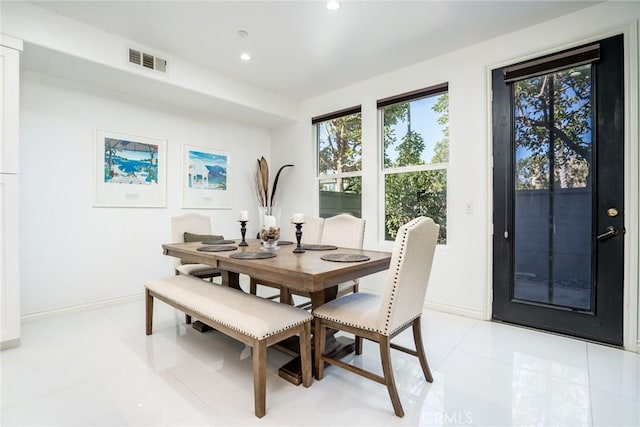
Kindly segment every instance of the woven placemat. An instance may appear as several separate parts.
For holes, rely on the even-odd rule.
[[[303,249],[313,251],[335,250],[337,249],[337,246],[332,245],[312,244],[302,244]]]
[[[360,262],[369,260],[370,258],[369,256],[357,254],[351,254],[336,253],[332,254],[321,255],[321,259],[328,261],[339,262]]]
[[[197,251],[208,252],[215,252],[232,251],[237,249],[237,246],[219,246],[214,245],[210,246],[202,246],[197,248]]]
[[[230,258],[243,259],[264,259],[276,257],[276,254],[271,252],[240,252],[229,255]]]
[[[210,241],[203,241],[202,243],[205,245],[222,245],[233,244],[237,243],[233,240],[214,240]]]
[[[278,246],[282,246],[295,244],[293,243],[295,242],[283,240],[279,240],[278,242]]]

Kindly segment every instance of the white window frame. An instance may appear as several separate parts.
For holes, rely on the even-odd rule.
[[[378,228],[379,241],[384,245],[390,245],[394,240],[387,240],[385,231],[386,229],[386,213],[385,209],[386,195],[386,176],[394,174],[441,170],[447,171],[447,195],[445,208],[447,215],[447,224],[449,224],[449,172],[449,162],[441,163],[433,163],[421,165],[405,166],[394,168],[384,168],[384,138],[385,134],[384,125],[384,115],[383,111],[386,106],[377,107],[378,139],[378,157],[380,174],[378,184],[380,189],[379,193]],[[417,95],[416,97],[398,101],[397,103],[416,101],[423,98]],[[423,97],[433,96],[437,96],[445,93],[449,93],[448,83],[446,89],[432,95],[428,95]],[[401,95],[397,97],[410,96],[415,92],[422,91],[419,90]],[[447,245],[449,240],[447,232],[447,240],[443,243],[437,243],[440,245]]]
[[[316,187],[315,191],[317,211],[319,217],[321,208],[320,203],[320,186],[322,182],[340,178],[360,177],[362,184],[362,155],[361,158],[361,166],[359,171],[346,172],[327,174],[320,173],[319,132],[319,126],[322,122],[355,114],[360,114],[361,126],[362,128],[362,112],[359,106],[357,107],[359,111],[354,111],[356,107],[335,112],[327,115],[333,117],[313,123],[317,118],[312,119],[313,139],[314,144]],[[361,200],[361,210],[362,208],[362,194],[360,194]],[[343,111],[346,113],[344,114],[339,114]],[[360,216],[363,216],[362,211]]]

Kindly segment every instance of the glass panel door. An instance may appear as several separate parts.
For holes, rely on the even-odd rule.
[[[492,316],[494,320],[513,323],[616,345],[623,344],[624,248],[624,38],[620,35],[583,46],[492,71],[493,189],[493,289]]]
[[[515,178],[514,239],[515,243],[514,298],[524,301],[561,306],[573,309],[591,310],[593,306],[592,283],[592,254],[591,237],[593,233],[592,182],[593,120],[592,65],[589,64],[514,82],[514,108],[513,113],[515,152]]]

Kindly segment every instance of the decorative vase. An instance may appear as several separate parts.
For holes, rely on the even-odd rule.
[[[259,237],[262,241],[262,249],[269,250],[278,249],[278,241],[280,238],[280,228],[279,224],[280,212],[280,208],[272,207],[259,207],[260,230]]]

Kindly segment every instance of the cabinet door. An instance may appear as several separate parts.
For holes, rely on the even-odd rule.
[[[0,35],[0,112],[0,350],[19,345],[20,331],[19,265],[18,260],[19,245],[18,234],[18,175],[19,119],[19,66],[21,41]]]
[[[0,174],[0,349],[12,347],[19,343],[20,333],[20,310],[18,262],[18,175]]]
[[[19,117],[19,51],[15,49],[9,48],[2,46],[0,52],[0,95],[3,99],[0,103],[0,134],[2,138],[0,145],[0,173],[18,173]]]

